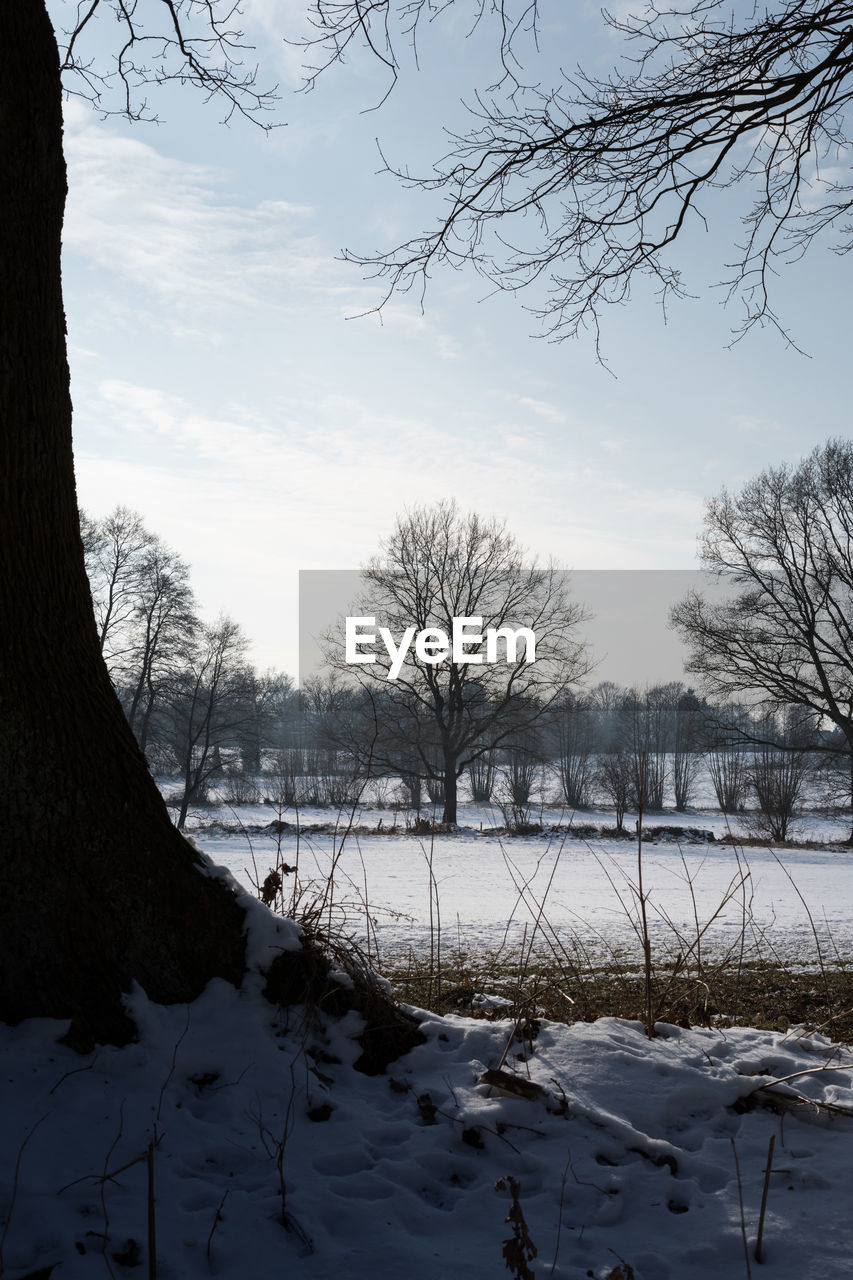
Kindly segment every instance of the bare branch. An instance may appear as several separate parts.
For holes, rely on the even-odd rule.
[[[243,64],[245,55],[252,48],[235,22],[242,14],[237,0],[91,0],[87,4],[80,0],[73,25],[64,32],[65,42],[60,54],[66,94],[84,98],[105,115],[121,114],[132,120],[157,119],[149,114],[145,88],[173,82],[192,85],[203,93],[206,100],[213,98],[224,101],[226,124],[236,113],[267,130],[276,126],[263,118],[277,103],[277,86],[265,90],[257,87],[257,68]],[[98,66],[95,56],[87,58],[81,47],[96,24],[91,20],[106,17],[118,23],[123,34],[110,71]]]
[[[735,188],[747,198],[742,213],[743,238],[730,262],[720,266],[727,300],[739,299],[745,312],[735,334],[769,323],[792,342],[772,307],[770,285],[777,266],[800,259],[814,241],[834,229],[838,253],[850,250],[853,187],[846,175],[853,60],[853,6],[846,0],[782,0],[770,11],[740,10],[728,0],[699,0],[671,9],[651,3],[641,17],[605,18],[626,43],[628,56],[607,78],[577,70],[547,92],[521,80],[520,32],[536,38],[536,1],[482,0],[472,5],[475,26],[488,14],[497,25],[500,75],[491,88],[474,93],[470,130],[451,135],[450,148],[429,173],[413,174],[403,165],[386,166],[402,184],[440,196],[444,208],[430,229],[391,249],[345,256],[387,282],[381,307],[394,292],[423,291],[434,268],[471,265],[496,288],[515,292],[535,286],[533,310],[550,339],[559,340],[590,327],[596,335],[603,307],[628,300],[633,285],[644,277],[653,283],[662,305],[688,291],[671,250],[694,229],[708,229],[707,213],[721,189]],[[314,0],[313,35],[303,43],[323,54],[307,83],[361,42],[397,77],[400,66],[396,43],[405,37],[415,43],[419,21],[435,19],[453,0]]]

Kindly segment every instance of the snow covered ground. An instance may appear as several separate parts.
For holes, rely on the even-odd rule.
[[[279,858],[298,870],[284,880],[287,893],[298,877],[306,897],[325,895],[334,863],[334,902],[346,915],[351,932],[364,941],[369,934],[378,958],[426,948],[439,918],[445,947],[468,949],[497,948],[506,934],[514,942],[539,918],[566,937],[576,937],[592,954],[603,956],[637,947],[631,919],[636,919],[637,850],[634,841],[556,836],[498,838],[470,829],[451,836],[351,835],[345,840],[330,834],[274,834],[212,828],[194,832],[197,843],[244,885],[263,878]],[[653,939],[663,943],[673,937],[673,926],[686,937],[696,936],[694,905],[701,926],[716,916],[706,938],[709,945],[723,948],[742,928],[745,911],[786,960],[814,952],[814,928],[825,946],[853,950],[853,850],[837,845],[816,849],[737,848],[721,842],[687,840],[647,843],[643,871]],[[812,839],[838,839],[847,833],[845,823],[820,818],[801,829]],[[712,829],[705,815],[669,815],[662,820]],[[245,814],[244,825],[269,821],[269,809]],[[299,815],[307,825],[320,820],[319,815]]]
[[[426,1042],[373,1078],[355,1072],[359,1017],[306,1019],[303,1009],[275,1010],[262,998],[258,972],[237,992],[218,980],[191,1006],[160,1008],[138,990],[129,998],[140,1041],[80,1057],[56,1042],[65,1025],[40,1019],[0,1031],[0,1275],[6,1280],[80,1280],[155,1275],[161,1280],[268,1280],[283,1275],[313,1280],[494,1280],[501,1275],[603,1280],[714,1280],[767,1273],[777,1280],[843,1280],[853,1274],[853,1221],[848,1213],[853,1107],[853,1052],[820,1036],[744,1029],[688,1030],[662,1023],[651,1042],[637,1023],[607,1018],[571,1026],[541,1021],[533,1039],[513,1037],[514,1023],[417,1013]],[[344,904],[354,933],[370,931],[380,957],[429,942],[429,903],[439,907],[446,946],[494,947],[506,931],[530,929],[543,904],[549,927],[638,952],[628,916],[635,910],[636,848],[630,841],[537,837],[500,839],[471,829],[433,839],[396,834],[335,837],[196,829],[195,839],[243,885],[283,858],[308,895],[327,893],[334,858],[333,904]],[[813,953],[812,919],[844,949],[853,939],[852,852],[843,848],[766,850],[687,840],[649,844],[643,863],[656,943],[675,928],[690,929],[713,914],[733,881],[745,880],[714,927],[720,944],[742,925],[745,905],[784,954]],[[296,943],[295,927],[253,903],[250,937],[255,965]],[[239,813],[246,829],[269,822],[270,810],[261,806]],[[767,1189],[762,1264],[754,1258],[764,1185]],[[838,840],[842,824],[814,825],[805,834]],[[521,1233],[520,1266],[508,1270],[506,1256]],[[235,822],[235,814],[205,812],[203,819]],[[705,827],[715,816],[696,814],[686,821]],[[154,1207],[149,1213],[148,1170],[153,1171]],[[157,1273],[148,1267],[152,1229]],[[525,1226],[511,1208],[514,1186]]]
[[[775,1280],[843,1280],[853,1267],[853,1221],[848,1213],[850,1151],[853,1134],[853,1054],[820,1038],[745,1030],[721,1033],[664,1026],[650,1043],[638,1024],[607,1019],[571,1027],[543,1022],[533,1042],[511,1040],[513,1024],[420,1014],[425,1043],[372,1079],[356,1072],[358,1017],[305,1023],[301,1010],[275,1011],[261,998],[257,977],[239,993],[218,980],[190,1007],[157,1008],[139,991],[129,1000],[142,1038],[124,1049],[102,1048],[83,1059],[55,1042],[64,1025],[40,1020],[1,1030],[3,1130],[1,1272],[6,1280],[148,1275],[149,1231],[154,1227],[157,1278],[265,1280],[284,1275],[312,1280],[493,1280],[503,1274],[608,1280],[715,1280],[761,1273],[754,1256],[770,1138],[775,1138],[763,1235],[763,1264]],[[506,1271],[504,1249],[522,1223],[509,1222],[512,1179],[534,1254],[522,1253],[527,1271]],[[153,1143],[153,1211],[149,1216],[147,1152]]]

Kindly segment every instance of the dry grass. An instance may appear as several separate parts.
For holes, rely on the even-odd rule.
[[[437,999],[435,974],[430,975],[429,956],[384,957],[383,969],[400,1000],[444,1014],[454,1012],[484,1018],[547,1019],[569,1023],[611,1016],[644,1022],[646,1003],[645,979],[635,956],[593,966],[571,979],[550,955],[535,951],[531,957],[518,953],[497,958],[481,952],[476,963],[457,953],[446,956],[442,968],[441,996]],[[656,996],[666,995],[657,1012],[657,1021],[722,1029],[738,1025],[786,1032],[801,1027],[810,1032],[818,1031],[839,1042],[853,1044],[853,969],[819,967],[815,957],[804,957],[787,965],[760,959],[715,966],[712,958],[706,962],[701,975],[686,972],[673,984],[665,964],[652,975]],[[474,997],[484,994],[501,996],[510,1003],[492,1008],[479,1006]]]

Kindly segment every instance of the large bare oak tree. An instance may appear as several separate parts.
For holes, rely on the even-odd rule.
[[[13,1021],[32,1014],[72,1018],[72,1039],[82,1046],[95,1038],[126,1039],[131,1031],[119,995],[137,980],[154,1000],[169,1002],[193,998],[215,974],[239,982],[243,971],[243,911],[231,892],[201,871],[201,859],[174,829],[113,690],[101,653],[83,555],[72,461],[71,406],[60,270],[61,235],[66,194],[66,171],[63,154],[61,58],[44,0],[7,0],[0,14],[0,358],[0,839],[3,848],[0,895],[0,1017]],[[182,5],[159,5],[172,53],[177,49]],[[98,6],[79,10],[78,33]],[[64,60],[69,69],[75,58],[73,32]]]
[[[136,981],[156,1002],[190,1001],[217,975],[238,984],[245,971],[244,907],[223,881],[206,873],[205,862],[174,828],[110,683],[93,611],[79,524],[72,453],[72,418],[60,265],[66,182],[62,128],[62,70],[79,73],[75,88],[95,99],[109,88],[80,49],[88,25],[101,11],[120,23],[117,81],[126,115],[142,113],[133,92],[152,80],[177,78],[223,97],[227,111],[251,111],[267,101],[238,63],[241,39],[227,27],[235,8],[212,0],[151,0],[150,4],[89,0],[78,8],[61,57],[44,0],[7,0],[0,8],[0,422],[0,1019],[13,1022],[32,1015],[70,1019],[68,1041],[83,1049],[102,1039],[121,1044],[135,1033],[120,998]],[[341,989],[327,991],[327,963],[313,950],[285,953],[269,970],[267,991],[284,1004],[324,993],[328,1010],[341,1006]],[[366,987],[358,1002],[368,1017],[362,1064],[374,1070],[412,1039],[411,1029],[379,994]]]

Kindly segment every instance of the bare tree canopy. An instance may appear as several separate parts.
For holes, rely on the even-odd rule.
[[[275,124],[263,121],[263,113],[271,111],[277,99],[275,87],[262,88],[257,85],[257,68],[245,59],[254,51],[240,26],[243,6],[232,0],[92,0],[57,0],[49,6],[55,18],[64,92],[86,100],[104,114],[121,114],[132,120],[155,120],[146,95],[150,87],[174,83],[193,86],[209,98],[224,104],[225,123],[237,113],[268,129]],[[112,57],[104,59],[98,45],[98,32],[103,26],[110,31]]]
[[[327,659],[373,692],[372,702],[386,729],[372,744],[372,753],[383,752],[387,763],[400,765],[403,753],[413,760],[414,772],[443,781],[445,822],[455,823],[457,779],[472,762],[537,723],[562,692],[588,672],[588,663],[576,629],[585,616],[581,606],[569,598],[565,572],[524,562],[524,552],[503,522],[471,513],[463,515],[452,501],[414,509],[399,518],[381,551],[363,570],[364,592],[357,608],[398,639],[407,629],[451,636],[455,619],[477,618],[480,631],[527,628],[535,634],[535,661],[530,661],[526,644],[506,641],[499,662],[470,658],[465,661],[437,660],[435,654],[412,647],[395,675],[391,653],[377,644],[372,663],[346,665],[338,634],[327,638]]]
[[[799,464],[767,469],[734,494],[724,491],[707,503],[700,557],[705,567],[739,589],[733,600],[712,605],[698,593],[691,593],[673,610],[672,621],[692,649],[686,669],[699,675],[707,692],[723,697],[755,694],[771,706],[795,706],[836,726],[853,754],[853,442],[837,439],[817,448]]]
[[[637,17],[604,17],[626,46],[625,60],[607,76],[564,72],[554,88],[524,82],[522,42],[537,56],[537,26],[548,0],[471,0],[472,22],[494,21],[499,51],[498,82],[477,92],[469,131],[450,135],[450,150],[422,175],[388,166],[405,184],[440,193],[444,205],[432,228],[389,250],[347,256],[388,280],[388,292],[422,289],[436,266],[471,264],[495,286],[513,291],[535,284],[543,287],[533,308],[550,337],[561,340],[590,325],[597,332],[603,306],[627,300],[638,277],[650,277],[663,303],[689,289],[671,249],[693,229],[707,229],[706,214],[720,188],[733,188],[741,203],[742,238],[722,259],[723,285],[745,306],[738,333],[760,323],[781,327],[767,289],[776,265],[798,259],[820,234],[833,230],[838,253],[851,247],[848,107],[853,89],[853,5],[839,0],[783,0],[765,9],[726,0],[695,0],[669,9],[652,0]],[[405,43],[417,44],[418,30],[453,3],[430,0],[313,0],[314,34],[306,43],[319,61],[309,82],[356,43],[365,41],[396,80]]]

